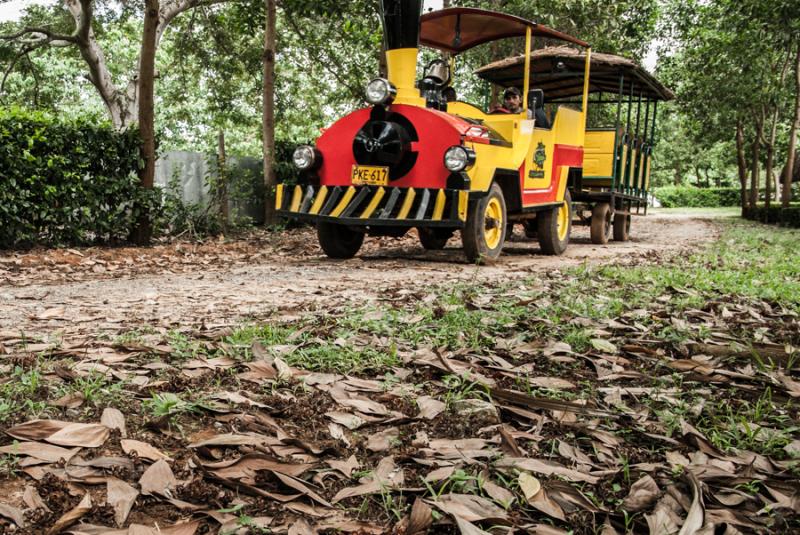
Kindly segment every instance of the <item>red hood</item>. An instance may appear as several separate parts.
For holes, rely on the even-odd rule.
[[[444,152],[451,146],[461,144],[462,138],[474,125],[458,117],[440,111],[413,106],[397,104],[391,106],[389,112],[401,115],[413,125],[417,139],[411,141],[411,152],[417,154],[415,164],[407,174],[389,183],[391,187],[444,188],[450,173],[443,165]],[[357,133],[370,119],[371,107],[352,112],[327,128],[317,141],[316,145],[324,157],[319,173],[321,185],[334,186],[349,186],[352,167],[357,163],[353,154],[353,141]]]

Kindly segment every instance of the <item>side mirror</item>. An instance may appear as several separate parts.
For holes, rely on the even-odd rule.
[[[544,108],[544,91],[541,89],[533,89],[528,91],[528,108],[533,110],[540,109]]]

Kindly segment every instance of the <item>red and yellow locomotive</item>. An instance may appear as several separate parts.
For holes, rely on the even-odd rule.
[[[357,253],[366,234],[400,236],[417,227],[424,248],[441,249],[458,229],[468,261],[496,258],[501,253],[510,221],[523,222],[537,237],[544,254],[561,254],[567,247],[573,216],[571,195],[583,169],[591,55],[587,43],[541,25],[510,15],[471,8],[450,8],[421,15],[421,0],[382,0],[381,7],[386,49],[387,77],[372,79],[365,90],[369,106],[347,115],[326,129],[313,146],[297,147],[293,160],[300,173],[297,186],[278,185],[275,205],[281,216],[315,221],[321,247],[330,258],[350,258]],[[454,56],[488,41],[524,36],[526,54],[519,59],[521,79],[516,75],[512,85],[521,89],[522,108],[511,113],[488,113],[468,103],[452,100],[449,62],[436,59],[426,66],[422,79],[417,80],[417,63],[420,44]],[[552,121],[543,116],[543,90],[531,88],[531,55],[534,38],[557,40],[586,49],[580,55],[581,69],[569,80],[579,82],[579,110],[572,106],[555,106]],[[611,211],[626,208],[611,194]],[[502,72],[496,71],[492,82],[502,84]]]

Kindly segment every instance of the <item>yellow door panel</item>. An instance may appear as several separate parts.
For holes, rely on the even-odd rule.
[[[545,189],[550,185],[551,181],[552,165],[554,150],[554,130],[549,131],[545,130],[536,130],[532,140],[526,161],[523,185],[525,190],[534,189]]]
[[[584,177],[608,177],[612,176],[615,151],[615,132],[613,129],[609,131],[592,131],[586,132],[584,152],[584,162],[583,173]]]

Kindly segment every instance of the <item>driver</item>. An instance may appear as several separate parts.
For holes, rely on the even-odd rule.
[[[515,87],[509,87],[505,89],[503,96],[504,106],[505,110],[512,114],[517,114],[522,112],[522,103],[520,90]]]
[[[521,92],[515,87],[509,87],[504,90],[503,97],[503,105],[493,108],[490,113],[495,114],[499,113],[502,114],[506,113],[513,114],[521,113],[522,107]]]

